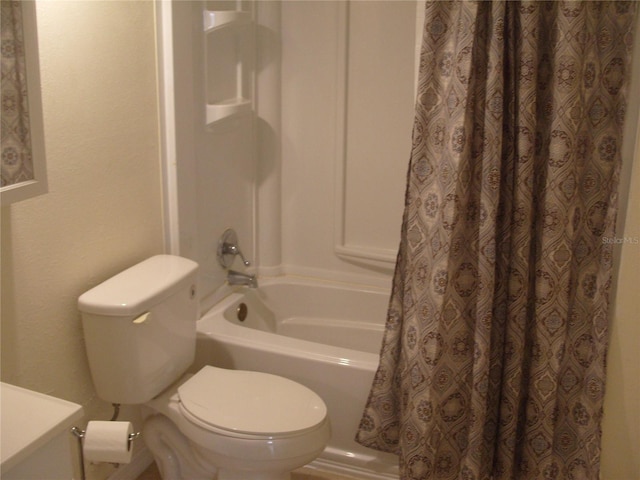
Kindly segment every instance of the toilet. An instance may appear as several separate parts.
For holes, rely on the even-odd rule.
[[[330,425],[326,406],[321,398],[307,387],[286,378],[261,372],[222,369],[214,366],[206,366],[194,374],[185,373],[194,361],[198,302],[196,291],[198,265],[193,261],[173,255],[156,255],[122,272],[80,296],[78,304],[81,315],[90,370],[98,396],[109,403],[141,405],[145,419],[142,434],[155,459],[164,480],[192,480],[217,478],[221,480],[288,480],[292,471],[312,461],[323,451],[330,437]]]

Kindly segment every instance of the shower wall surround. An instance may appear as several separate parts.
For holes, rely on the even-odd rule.
[[[224,282],[224,272],[216,262],[217,241],[227,227],[233,227],[237,231],[242,249],[250,260],[255,258],[254,237],[254,208],[256,156],[254,122],[251,114],[253,99],[252,83],[253,71],[253,28],[246,23],[253,15],[252,5],[247,3],[247,10],[240,12],[235,21],[223,22],[214,27],[210,17],[231,10],[229,2],[206,2],[186,2],[161,2],[158,8],[161,22],[171,20],[173,31],[172,44],[165,44],[163,61],[173,63],[174,103],[175,109],[164,116],[165,130],[172,130],[165,122],[174,120],[175,136],[175,149],[165,147],[165,163],[170,166],[166,174],[175,179],[175,184],[168,186],[167,191],[176,196],[177,207],[170,221],[181,226],[170,237],[170,250],[198,261],[201,267],[201,296],[207,296]],[[230,107],[229,115],[224,115],[225,105]],[[171,106],[165,99],[164,108],[170,110]]]
[[[398,246],[404,194],[404,184],[411,143],[411,127],[413,123],[416,2],[283,2],[282,79],[282,126],[283,264],[313,275],[322,275],[325,268],[334,274],[368,274],[393,268]]]
[[[209,2],[173,2],[162,15],[172,15],[176,139],[175,164],[178,230],[173,233],[173,250],[198,260],[203,267],[201,295],[207,296],[224,282],[224,274],[214,259],[218,236],[229,226],[235,227],[245,254],[259,266],[260,274],[290,273],[389,284],[398,242],[403,202],[404,174],[409,153],[414,102],[416,2],[246,2]],[[243,109],[215,124],[207,124],[206,116],[211,102],[250,103],[256,117],[242,114]],[[203,19],[238,8],[241,20],[204,33]]]

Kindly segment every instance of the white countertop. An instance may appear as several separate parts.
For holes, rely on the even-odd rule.
[[[72,425],[83,417],[83,411],[80,405],[67,401],[5,383],[0,383],[0,445],[1,467],[3,472],[8,471],[66,429],[70,429]]]

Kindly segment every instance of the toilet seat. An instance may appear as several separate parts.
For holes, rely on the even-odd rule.
[[[181,411],[188,420],[202,427],[232,436],[265,436],[272,437],[302,434],[317,427],[326,419],[327,411],[325,404],[316,393],[304,386],[286,378],[261,372],[224,369],[206,365],[195,375],[178,387],[178,393]]]

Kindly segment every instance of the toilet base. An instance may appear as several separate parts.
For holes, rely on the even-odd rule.
[[[217,470],[215,466],[201,458],[190,448],[186,438],[169,419],[161,415],[153,415],[146,420],[143,426],[142,436],[147,446],[151,452],[157,465],[163,480],[213,480],[216,476]]]
[[[179,428],[168,418],[161,414],[153,414],[146,419],[142,431],[142,435],[155,460],[163,480],[291,480],[291,470],[302,466],[317,457],[320,452],[287,459],[284,465],[280,462],[262,462],[254,460],[253,465],[249,467],[243,460],[227,458],[219,468],[213,461],[216,454],[189,440]],[[329,435],[327,427],[326,435]]]

